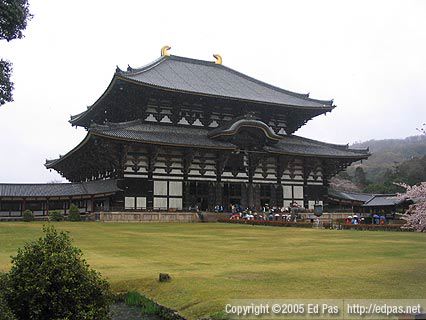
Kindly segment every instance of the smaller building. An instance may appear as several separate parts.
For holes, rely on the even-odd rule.
[[[379,194],[371,196],[373,197],[363,204],[364,212],[373,213],[383,213],[387,215],[393,215],[398,212],[403,213],[408,206],[412,202],[405,200],[401,199],[396,196],[396,194]]]
[[[44,216],[48,215],[49,211],[58,210],[66,214],[71,204],[75,204],[81,212],[92,212],[102,210],[108,211],[113,199],[121,190],[117,185],[117,180],[104,180],[93,182],[42,184],[0,184],[0,218],[9,217],[19,217],[27,209],[32,211],[35,216]]]
[[[353,192],[339,191],[331,189],[328,189],[327,198],[326,205],[327,203],[326,211],[331,212],[345,211],[356,212],[361,212],[364,204],[365,203],[372,198],[372,194],[357,193]]]
[[[402,213],[408,206],[411,202],[398,198],[396,194],[370,194],[350,192],[340,191],[329,189],[327,197],[327,204],[326,211],[331,212],[336,212],[341,211],[363,213],[369,214],[374,213],[379,213],[389,215],[393,215],[398,212]]]

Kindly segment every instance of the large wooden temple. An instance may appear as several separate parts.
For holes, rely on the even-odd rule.
[[[87,134],[82,142],[66,154],[44,164],[49,169],[54,169],[74,184],[115,181],[117,187],[104,197],[105,207],[115,210],[187,210],[196,206],[202,210],[211,210],[217,205],[239,204],[244,207],[259,207],[267,203],[272,206],[289,206],[292,201],[308,208],[323,202],[329,179],[355,161],[366,159],[369,155],[368,150],[354,150],[345,145],[336,145],[304,138],[293,134],[313,117],[333,111],[333,101],[313,100],[309,95],[290,92],[257,80],[223,65],[220,55],[215,55],[215,61],[205,61],[170,55],[166,46],[160,58],[141,68],[117,69],[109,86],[94,104],[81,113],[71,117],[70,124],[86,128]]]

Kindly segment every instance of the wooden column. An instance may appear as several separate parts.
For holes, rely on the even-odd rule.
[[[49,215],[49,198],[47,198],[46,201],[46,213],[44,213],[42,214]]]
[[[276,186],[275,184],[271,184],[270,187],[271,201],[270,205],[273,206],[277,206],[277,200],[276,196],[277,196],[276,190]]]
[[[261,154],[252,153],[248,153],[246,156],[247,163],[248,167],[246,168],[248,177],[247,196],[248,203],[248,207],[251,208],[255,207],[256,208],[260,207],[260,196],[255,198],[253,182],[253,178],[257,167],[262,158]]]
[[[275,158],[275,173],[277,180],[277,186],[275,189],[276,193],[277,205],[279,207],[283,207],[284,203],[283,198],[283,194],[282,177],[290,162],[290,158],[280,155]]]
[[[26,198],[23,198],[21,205],[21,217],[23,213],[26,209]]]
[[[190,182],[186,180],[186,181],[183,182],[183,186],[184,190],[183,195],[183,207],[187,209],[188,210],[191,205],[190,200]]]
[[[208,209],[209,211],[213,211],[214,207],[216,206],[215,202],[216,198],[216,183],[208,182]]]
[[[248,201],[248,184],[246,183],[242,183],[241,186],[241,204],[243,207],[247,207],[249,206]]]
[[[190,191],[190,182],[188,181],[188,177],[190,170],[191,165],[194,158],[195,153],[193,149],[188,149],[184,151],[183,158],[182,168],[183,178],[183,208],[189,209],[191,205],[190,198],[191,198]]]
[[[277,185],[275,189],[277,202],[277,206],[279,207],[283,207],[284,203],[283,202],[283,187],[281,183]]]
[[[148,178],[147,203],[147,210],[153,210],[154,204],[154,183],[153,174],[155,169],[155,165],[158,154],[158,147],[154,146],[149,148],[148,149],[148,166],[147,170],[148,174],[147,173]]]
[[[91,211],[89,212],[93,213],[95,210],[95,199],[93,195],[91,197]]]
[[[221,205],[225,206],[223,196],[223,190],[222,186],[221,177],[224,171],[227,162],[229,158],[229,154],[221,152],[216,155],[216,161],[215,172],[216,176],[215,191],[215,205]]]

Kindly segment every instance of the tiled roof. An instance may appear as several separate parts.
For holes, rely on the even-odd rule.
[[[369,194],[350,192],[341,191],[330,189],[328,191],[328,196],[334,198],[345,200],[362,202],[363,203],[367,202],[369,200],[375,196],[373,194]]]
[[[373,197],[362,206],[366,207],[370,207],[387,206],[392,206],[400,204],[406,201],[404,200],[396,197],[396,195],[376,195]]]
[[[203,128],[176,126],[171,126],[162,124],[146,123],[139,121],[133,121],[127,123],[100,125],[92,125],[89,132],[100,135],[121,139],[128,140],[151,143],[155,143],[171,145],[180,145],[192,147],[198,147],[229,148],[234,149],[235,145],[225,142],[216,141],[208,138],[207,135],[209,131]]]
[[[0,184],[0,197],[48,197],[71,196],[94,195],[108,193],[113,193],[120,190],[117,186],[117,180],[101,180],[97,181],[77,183],[61,183],[39,184],[10,184],[4,183]]]
[[[89,131],[90,133],[118,139],[131,140],[140,142],[193,147],[211,147],[221,149],[237,149],[237,146],[231,143],[215,140],[208,137],[209,130],[201,128],[187,127],[150,123],[144,123],[140,121],[134,121],[126,123],[102,125],[93,125]],[[327,156],[357,158],[366,158],[369,154],[367,150],[357,150],[349,149],[347,145],[336,145],[308,139],[293,135],[284,135],[276,144],[264,147],[266,152],[306,156],[310,155],[317,156]]]
[[[172,56],[164,56],[148,65],[137,69],[130,68],[126,71],[118,70],[116,74],[120,77],[152,86],[179,91],[212,96],[239,99],[258,102],[295,106],[321,108],[332,108],[333,100],[319,100],[308,98],[309,94],[300,94],[285,90],[263,82],[253,78],[220,64],[209,61],[200,60],[170,55]]]

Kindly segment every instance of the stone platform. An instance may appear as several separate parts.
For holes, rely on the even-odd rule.
[[[199,220],[197,213],[193,212],[175,212],[159,211],[157,212],[103,212],[99,213],[99,221],[106,222],[174,222],[181,223],[194,222],[198,222]]]

